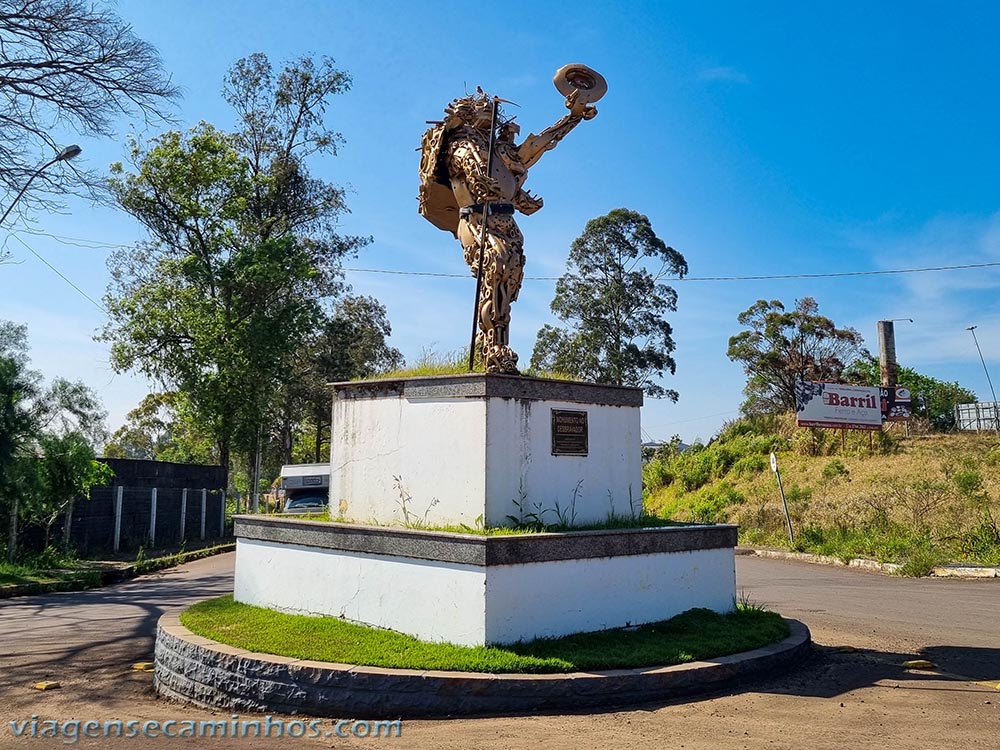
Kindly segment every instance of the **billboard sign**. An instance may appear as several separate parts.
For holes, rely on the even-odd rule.
[[[796,381],[796,397],[797,407],[796,422],[798,426],[843,428],[861,430],[880,430],[883,422],[882,389],[875,387],[804,381]]]

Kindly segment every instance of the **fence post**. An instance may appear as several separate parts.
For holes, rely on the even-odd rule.
[[[219,535],[220,539],[225,536],[225,517],[226,499],[225,490],[219,492],[220,500],[220,512],[219,516],[220,520],[219,527],[220,530]]]
[[[151,547],[155,547],[156,516],[157,508],[157,488],[151,488],[150,511],[149,542]]]
[[[115,553],[119,552],[122,509],[123,487],[119,485],[116,489],[116,494],[114,506],[114,541],[113,548]]]
[[[69,503],[65,511],[65,517],[63,531],[63,542],[64,548],[69,549],[71,539],[73,515],[75,504],[75,499],[69,501]]]
[[[185,538],[188,488],[183,488],[182,491],[180,517],[180,532],[179,539],[182,543]]]
[[[8,553],[8,563],[14,563],[16,556],[18,529],[19,495],[15,492],[11,508],[9,532]]]
[[[201,503],[200,526],[200,538],[204,541],[206,534],[206,513],[207,491],[204,487],[201,491]]]

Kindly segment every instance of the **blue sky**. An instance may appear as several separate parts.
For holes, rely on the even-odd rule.
[[[459,243],[416,214],[418,147],[426,120],[436,119],[450,99],[478,86],[516,103],[523,136],[548,126],[566,112],[550,78],[565,62],[585,62],[605,75],[610,86],[596,119],[584,123],[532,170],[527,187],[545,198],[545,209],[521,220],[529,277],[513,310],[512,343],[526,364],[539,326],[549,322],[554,281],[535,279],[562,274],[569,245],[590,219],[622,206],[647,214],[659,236],[686,256],[692,279],[678,282],[679,310],[668,317],[675,329],[677,373],[664,382],[681,393],[679,402],[646,400],[642,420],[647,438],[707,439],[738,412],[745,375],[725,355],[728,338],[740,330],[735,317],[758,299],[817,298],[822,313],[859,330],[874,351],[878,319],[914,318],[895,325],[899,362],[943,380],[957,380],[987,401],[992,397],[968,325],[976,329],[990,373],[1000,377],[1000,267],[912,274],[750,281],[701,281],[697,278],[866,271],[1000,262],[1000,138],[1000,46],[996,42],[1000,6],[992,3],[537,3],[496,7],[493,17],[464,3],[206,2],[121,0],[117,10],[159,53],[184,94],[175,111],[182,128],[204,120],[228,129],[234,118],[220,96],[223,75],[237,58],[262,50],[276,63],[304,54],[329,55],[353,77],[353,87],[330,106],[329,121],[347,140],[337,157],[313,162],[314,172],[351,189],[343,231],[374,237],[352,268],[465,274]],[[107,285],[107,247],[71,244],[28,232],[23,222],[1,230],[20,264],[0,267],[0,318],[28,324],[34,365],[48,375],[83,379],[103,398],[113,430],[151,387],[141,377],[111,372],[106,345],[91,341],[105,316],[84,294],[99,301]],[[451,352],[467,343],[474,280],[350,272],[347,277],[356,293],[372,294],[387,305],[394,343],[412,361],[424,351]],[[123,214],[73,201],[62,214],[36,214],[28,231],[117,245],[142,238],[142,228]],[[84,146],[80,160],[98,169],[124,157],[124,135],[131,131],[152,136],[166,128],[123,121],[119,140],[94,140],[67,133],[63,140]],[[79,294],[19,242],[24,241],[82,290]]]

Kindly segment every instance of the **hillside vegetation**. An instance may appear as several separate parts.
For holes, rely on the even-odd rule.
[[[795,428],[793,415],[747,418],[730,423],[707,445],[695,445],[681,454],[668,445],[643,466],[645,510],[675,520],[739,523],[741,544],[789,547],[779,491],[769,464],[769,453],[776,453],[793,524],[796,549],[844,558],[865,557],[904,564],[904,573],[921,574],[944,562],[967,562],[1000,566],[1000,436],[995,433],[928,434],[904,436],[901,424],[876,433]]]

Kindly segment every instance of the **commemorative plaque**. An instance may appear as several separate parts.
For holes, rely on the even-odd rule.
[[[551,409],[551,426],[552,444],[551,451],[553,455],[565,455],[586,456],[588,452],[588,424],[586,411]]]

